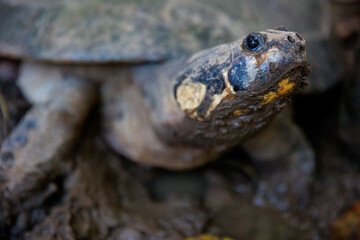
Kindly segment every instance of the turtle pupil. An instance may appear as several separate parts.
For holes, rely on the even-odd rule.
[[[258,37],[254,36],[249,36],[247,39],[247,45],[250,50],[254,50],[259,47],[260,43],[260,39],[259,41]]]

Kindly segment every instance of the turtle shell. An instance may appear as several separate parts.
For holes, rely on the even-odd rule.
[[[99,0],[58,0],[54,1],[40,0],[1,0],[0,5],[0,54],[18,57],[25,57],[56,61],[76,62],[131,61],[146,61],[159,60],[185,53],[192,53],[219,44],[237,39],[250,31],[256,31],[274,27],[280,24],[286,25],[290,29],[295,29],[308,39],[312,36],[322,34],[322,21],[318,20],[325,17],[323,11],[318,12],[321,8],[320,1],[308,0],[303,1],[281,0],[272,1],[262,0],[230,0],[226,1],[208,0],[195,1],[189,0],[137,0],[133,1]],[[317,12],[313,14],[308,9],[312,9]]]
[[[327,42],[330,34],[330,10],[326,0],[305,0],[301,1],[285,0],[229,0],[225,1],[211,0],[94,0],[58,0],[54,1],[40,0],[0,0],[0,55],[18,58],[27,58],[60,62],[134,62],[159,61],[185,54],[190,54],[209,47],[234,40],[250,32],[272,28],[278,25],[285,25],[288,29],[298,31],[307,41],[308,59],[314,70],[317,79],[312,87],[322,89],[332,84],[338,77],[337,70],[339,65]]]

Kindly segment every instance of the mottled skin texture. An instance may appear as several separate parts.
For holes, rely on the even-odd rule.
[[[222,45],[206,50],[187,58],[171,61],[160,66],[156,64],[136,67],[132,72],[124,73],[124,78],[104,87],[104,95],[106,99],[117,99],[106,106],[104,112],[105,126],[108,138],[113,147],[130,158],[148,164],[175,169],[191,168],[215,159],[222,152],[237,144],[258,132],[271,120],[272,116],[283,108],[292,92],[305,81],[308,71],[305,50],[305,41],[297,33],[285,31],[281,30],[269,30],[258,33],[265,39],[260,48],[255,51],[247,50],[244,45],[247,37],[242,38],[234,42]],[[116,104],[120,104],[121,116],[112,114]],[[130,76],[136,83],[131,83]]]

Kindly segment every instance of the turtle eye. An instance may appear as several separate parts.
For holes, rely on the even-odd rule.
[[[243,47],[252,52],[254,52],[261,48],[261,47],[264,43],[264,37],[259,33],[250,33],[245,39],[243,43]]]

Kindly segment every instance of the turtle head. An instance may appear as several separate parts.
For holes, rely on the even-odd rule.
[[[284,27],[277,27],[277,28],[261,32],[253,32],[241,39],[238,43],[241,52],[237,58],[232,62],[227,71],[227,78],[231,86],[231,89],[233,93],[260,94],[273,87],[288,73],[298,68],[303,68],[307,65],[307,61],[305,49],[305,41],[298,33],[286,31]]]
[[[298,33],[288,31],[281,26],[276,28],[260,32],[253,32],[236,41],[203,51],[191,57],[179,77],[175,89],[175,97],[181,109],[192,118],[199,120],[211,119],[215,116],[225,118],[230,115],[240,115],[258,110],[264,106],[273,104],[272,108],[282,106],[291,93],[299,86],[304,85],[305,79],[309,71],[305,49],[305,41]]]

